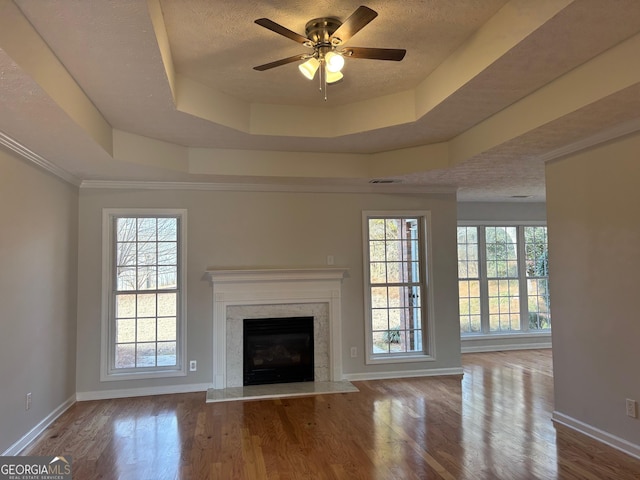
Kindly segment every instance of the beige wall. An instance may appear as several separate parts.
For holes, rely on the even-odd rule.
[[[516,222],[539,221],[546,222],[546,204],[537,202],[517,202],[462,202],[458,203],[458,221],[474,221],[485,222],[496,221],[500,222],[511,221]]]
[[[78,192],[76,188],[5,152],[0,149],[0,217],[2,221],[2,231],[0,235],[0,359],[0,452],[6,451],[41,421],[75,395],[76,296],[77,256],[77,224]],[[32,392],[32,409],[25,411],[25,394]]]
[[[550,278],[553,318],[555,409],[558,413],[640,447],[640,420],[625,416],[625,398],[640,400],[640,322],[638,318],[638,273],[640,269],[640,166],[640,136],[636,135],[547,165],[546,170],[548,221],[550,248]]]
[[[349,276],[343,281],[342,322],[344,373],[381,372],[414,369],[460,367],[459,323],[457,318],[456,215],[456,203],[454,194],[423,195],[323,194],[198,191],[86,190],[81,190],[80,201],[79,280],[77,374],[78,392],[86,392],[171,385],[212,383],[212,288],[203,275],[208,267],[298,267],[326,265],[326,255],[334,255],[335,265],[349,268]],[[132,382],[99,382],[100,343],[101,241],[101,209],[118,207],[187,208],[188,212],[188,324],[187,345],[188,359],[198,360],[198,371],[183,377]],[[363,210],[395,210],[400,209],[429,209],[432,215],[433,279],[437,362],[366,366],[363,358],[364,342],[363,282],[361,214]],[[359,357],[351,360],[349,353],[350,346],[358,347]]]

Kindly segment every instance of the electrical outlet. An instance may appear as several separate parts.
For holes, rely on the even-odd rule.
[[[330,265],[328,266],[334,265],[334,256],[332,255],[328,255],[327,258],[327,265]]]
[[[32,393],[27,393],[25,397],[25,410],[30,410],[32,402]]]
[[[357,356],[357,347],[353,346],[352,346],[350,350],[351,359],[352,358],[356,358]]]
[[[191,360],[189,363],[189,371],[195,372],[196,370],[197,372],[197,361],[195,360]]]
[[[626,412],[627,416],[634,418],[637,418],[637,403],[635,400],[631,399],[626,399]]]

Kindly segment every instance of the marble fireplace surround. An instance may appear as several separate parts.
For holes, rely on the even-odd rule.
[[[227,332],[228,328],[236,329],[241,327],[240,317],[253,318],[272,316],[296,316],[305,315],[314,316],[314,336],[320,337],[314,341],[323,345],[324,355],[328,355],[328,365],[321,359],[318,373],[322,380],[342,381],[341,306],[341,284],[347,270],[343,268],[324,268],[270,269],[208,269],[206,272],[213,289],[213,389],[222,389],[239,386],[238,355],[243,355],[236,347],[238,336],[236,332]]]

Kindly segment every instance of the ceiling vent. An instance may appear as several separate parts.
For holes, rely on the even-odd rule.
[[[368,182],[371,184],[389,184],[400,183],[399,181],[391,179],[373,179]]]

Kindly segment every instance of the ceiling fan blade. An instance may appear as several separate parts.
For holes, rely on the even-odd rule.
[[[302,44],[308,43],[309,39],[286,28],[269,19],[265,18],[262,18],[255,20],[255,23],[268,29],[274,32],[284,36]]]
[[[299,54],[294,56],[282,59],[272,62],[258,66],[254,67],[253,66],[254,70],[262,71],[266,70],[305,59],[309,57],[307,54]]]
[[[375,18],[377,17],[378,13],[371,9],[365,6],[360,6],[332,35],[330,39],[339,38],[343,44],[363,28]]]
[[[370,59],[379,60],[401,61],[404,57],[406,53],[405,49],[368,48],[364,47],[349,47],[344,49],[344,56],[354,58]]]

